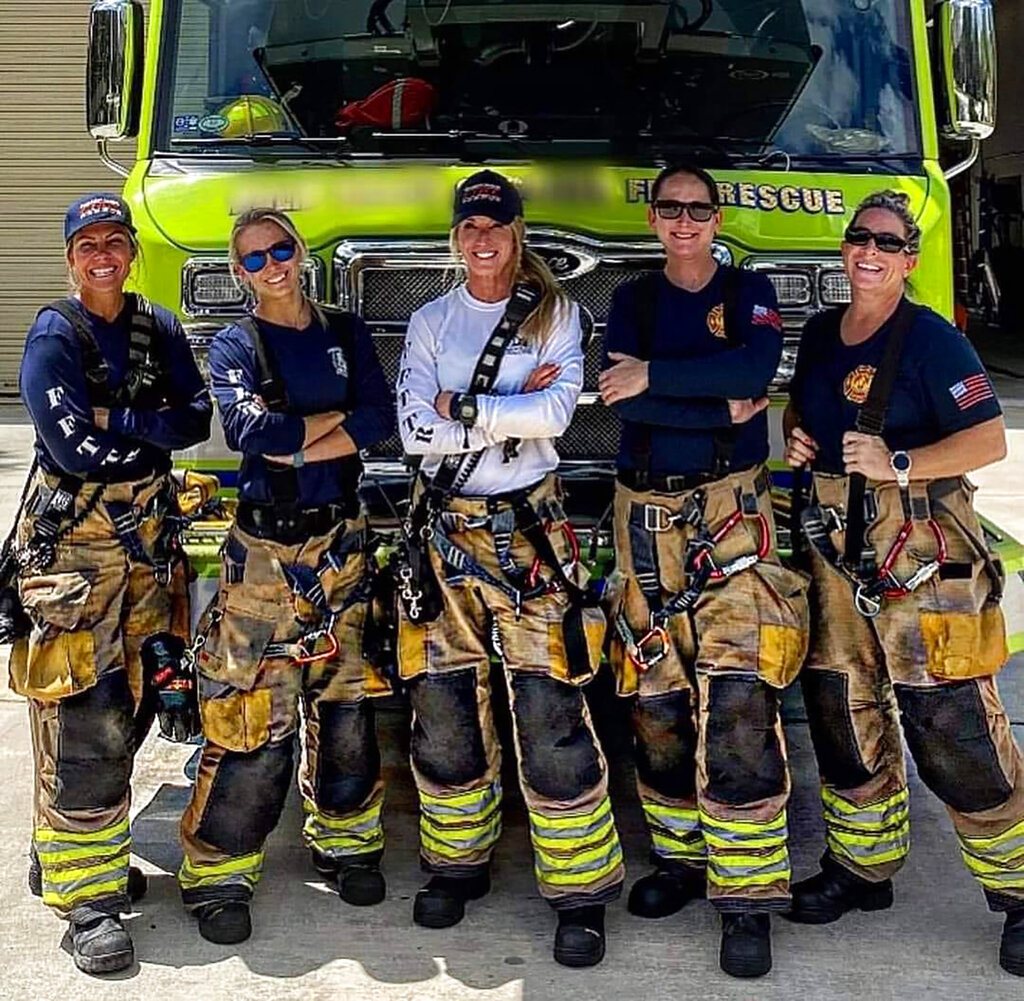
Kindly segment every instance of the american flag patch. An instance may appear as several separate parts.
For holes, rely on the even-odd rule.
[[[993,398],[994,394],[988,376],[984,373],[980,373],[966,377],[949,387],[949,391],[960,411],[965,410],[979,403]]]
[[[783,323],[781,317],[777,311],[760,305],[755,305],[753,310],[752,321],[754,325],[770,326],[777,331],[781,332],[783,328]]]

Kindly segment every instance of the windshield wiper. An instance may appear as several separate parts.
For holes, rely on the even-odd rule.
[[[177,137],[171,139],[171,146],[185,146],[196,145],[215,148],[221,147],[250,149],[254,151],[302,149],[314,152],[319,156],[329,153],[336,156],[343,156],[348,152],[349,140],[345,137],[304,137],[289,133],[259,133],[245,136]]]

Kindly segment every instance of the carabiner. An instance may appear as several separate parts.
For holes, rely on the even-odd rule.
[[[718,580],[723,579],[750,567],[767,556],[771,545],[771,533],[764,513],[758,512],[756,518],[759,528],[760,536],[756,553],[742,556],[724,566],[719,566],[712,561],[712,568],[710,579]],[[710,558],[714,548],[743,517],[742,509],[738,508],[714,534],[711,539],[712,547],[703,549],[696,554],[693,563],[693,568],[696,572],[705,561]]]
[[[570,551],[570,562],[568,566],[572,567],[579,563],[581,552],[579,541],[572,526],[567,520],[560,525],[560,530],[568,543]],[[532,590],[536,585],[542,565],[542,561],[540,555],[535,555],[526,577],[526,590]],[[544,530],[550,533],[550,521]]]
[[[627,649],[627,655],[639,672],[644,673],[662,660],[668,655],[670,639],[666,629],[662,625],[652,623],[647,633],[636,642],[633,650]],[[649,656],[645,652],[645,647],[653,640],[658,640],[659,646],[656,652]]]
[[[334,630],[334,621],[333,616],[328,626],[324,629],[303,638],[298,645],[303,648],[303,644],[311,639],[315,642],[322,636],[326,636],[328,640],[328,649],[318,654],[311,653],[293,658],[295,664],[307,664],[327,660],[336,656],[341,648]]]

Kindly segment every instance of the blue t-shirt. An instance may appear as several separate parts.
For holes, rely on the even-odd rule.
[[[634,452],[638,425],[651,427],[651,472],[658,476],[710,472],[714,464],[715,434],[731,426],[727,401],[762,397],[777,369],[782,349],[782,324],[773,287],[766,276],[741,270],[734,343],[726,339],[724,325],[723,274],[721,267],[702,290],[692,293],[673,284],[662,274],[657,287],[656,319],[651,348],[648,391],[612,406],[624,420],[617,464],[619,471],[635,469]],[[603,368],[609,367],[609,351],[639,356],[639,336],[636,299],[638,282],[621,285],[614,295],[606,329]],[[738,470],[766,461],[769,451],[767,416],[764,411],[737,427],[731,467]]]
[[[153,304],[157,350],[165,352],[173,394],[168,407],[155,410],[134,407],[110,409],[107,429],[96,426],[88,389],[83,355],[73,327],[58,312],[43,309],[28,332],[20,373],[20,393],[36,429],[35,451],[42,469],[53,474],[67,473],[95,482],[127,482],[169,468],[169,451],[189,447],[209,438],[212,403],[178,319],[170,312]],[[76,298],[67,300],[88,322],[109,370],[108,386],[115,389],[121,385],[127,373],[131,316],[128,304],[112,323],[89,312]]]
[[[304,417],[335,410],[347,413],[343,427],[358,449],[365,449],[390,436],[395,430],[394,404],[367,327],[360,319],[353,320],[351,340],[343,352],[336,336],[322,325],[314,312],[312,323],[302,331],[256,319],[284,386],[289,408],[284,412],[268,411],[259,396],[259,379],[255,348],[249,334],[234,324],[216,334],[209,351],[210,378],[228,446],[243,455],[238,484],[239,498],[256,503],[274,503],[266,455],[289,455],[301,450],[305,435]],[[357,486],[352,477],[359,471],[348,458],[305,463],[297,472],[298,502],[301,506],[315,506],[344,500]]]
[[[956,328],[927,307],[917,307],[915,318],[907,334],[888,407],[883,437],[890,450],[907,450],[929,445],[954,433],[1002,414],[988,375],[969,340]],[[819,445],[815,469],[824,473],[843,473],[842,438],[845,431],[854,430],[857,413],[867,394],[892,328],[892,317],[866,341],[850,347],[841,342],[840,323],[844,307],[817,314],[807,321],[802,336],[790,397],[801,426]]]

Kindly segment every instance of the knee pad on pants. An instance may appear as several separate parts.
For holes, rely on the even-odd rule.
[[[526,782],[540,797],[556,801],[573,800],[601,780],[601,765],[592,735],[583,715],[583,694],[579,688],[542,674],[519,672],[512,676],[513,699],[522,770]]]
[[[135,747],[134,703],[126,671],[120,670],[103,677],[93,686],[80,694],[63,699],[58,704],[58,721],[59,731],[56,770],[57,788],[56,807],[63,810],[106,809],[116,806],[128,793]]]
[[[742,805],[784,793],[786,772],[784,761],[775,730],[777,714],[776,696],[769,686],[753,676],[712,676],[708,684],[709,698],[705,751],[708,780],[707,794],[712,800],[729,805]]]
[[[865,784],[873,777],[864,762],[855,735],[849,697],[849,677],[843,673],[817,669],[809,669],[802,672],[801,683],[811,736],[820,773],[825,782],[838,789],[853,789]]]
[[[922,780],[944,803],[961,812],[970,813],[999,806],[1011,795],[1012,787],[1003,771],[989,730],[986,710],[976,683],[970,680],[931,687],[894,686],[907,742]]]
[[[277,823],[285,802],[292,775],[294,738],[290,736],[279,742],[268,742],[251,752],[226,751],[217,766],[200,823],[196,833],[200,840],[228,855],[244,855],[258,850]]]
[[[415,715],[410,743],[411,755],[417,769],[428,780],[440,786],[456,786],[469,783],[482,777],[487,770],[487,760],[479,719],[476,670],[471,670],[438,675],[424,675],[411,685],[410,695]]]
[[[636,739],[636,768],[638,776],[643,783],[661,795],[675,799],[687,799],[696,794],[696,767],[695,758],[697,742],[690,692],[683,690],[653,697],[639,699],[633,711],[633,720]]]
[[[380,756],[376,737],[373,711],[367,700],[355,703],[320,702],[317,707],[319,722],[315,787],[318,807],[329,812],[341,813],[357,808],[367,799],[374,787],[380,771]]]

